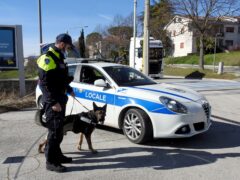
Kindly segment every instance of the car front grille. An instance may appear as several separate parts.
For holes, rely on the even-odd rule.
[[[193,126],[194,124],[194,128],[196,131],[200,131],[204,129],[204,122],[200,122],[198,123],[194,123]]]
[[[210,105],[207,103],[203,103],[202,106],[208,120],[210,117]]]

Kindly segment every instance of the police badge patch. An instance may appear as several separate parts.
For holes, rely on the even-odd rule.
[[[50,62],[50,60],[49,59],[45,59],[45,64],[49,64]]]

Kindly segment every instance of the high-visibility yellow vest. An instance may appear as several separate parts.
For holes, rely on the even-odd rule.
[[[44,70],[44,71],[48,71],[56,68],[56,64],[53,58],[47,54],[44,54],[40,56],[37,61],[38,67]],[[60,54],[57,52],[51,47],[50,47],[48,51],[51,51],[56,57],[60,58]]]

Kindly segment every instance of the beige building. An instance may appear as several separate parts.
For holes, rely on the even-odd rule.
[[[189,18],[177,15],[168,23],[165,27],[168,33],[168,35],[172,41],[173,46],[172,51],[172,57],[186,56],[189,54],[197,52],[197,48],[196,44],[197,38],[196,30],[191,26],[191,21]],[[239,49],[240,47],[240,23],[239,18],[231,17],[223,17],[220,21],[216,22],[214,22],[213,28],[209,31],[209,36],[216,37],[217,46],[221,47],[222,48],[231,50],[234,49]]]

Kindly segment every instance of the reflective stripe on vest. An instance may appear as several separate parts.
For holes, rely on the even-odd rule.
[[[50,47],[48,51],[51,51],[59,60],[60,58],[60,54],[57,52],[51,47]]]

